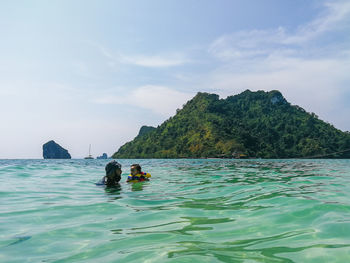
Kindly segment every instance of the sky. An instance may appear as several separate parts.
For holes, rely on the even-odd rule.
[[[120,146],[134,138],[142,125],[158,126],[171,116],[199,91],[219,94],[221,98],[237,94],[245,90],[279,90],[291,104],[300,106],[343,131],[350,129],[350,1],[294,0],[215,0],[144,0],[114,1],[64,0],[38,1],[0,0],[0,158],[42,158],[42,145],[49,140],[54,140],[69,151],[73,158],[82,158],[88,154],[89,144],[95,157],[105,152],[111,156]]]

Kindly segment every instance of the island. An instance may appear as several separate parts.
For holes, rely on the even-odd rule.
[[[156,128],[150,129],[144,132],[145,128],[131,141],[123,145],[113,154],[112,158],[350,158],[350,133],[336,129],[333,125],[322,120],[314,113],[307,112],[299,106],[290,104],[279,91],[275,90],[269,92],[261,91],[254,92],[247,90],[237,95],[231,96],[221,100],[218,95],[200,92],[172,116]]]
[[[97,156],[96,159],[108,159],[108,155],[105,153],[104,152],[101,156]]]
[[[51,140],[43,145],[43,158],[46,159],[71,159],[71,156],[68,151],[55,142],[56,141]]]

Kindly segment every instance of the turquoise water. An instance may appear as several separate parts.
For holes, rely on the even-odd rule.
[[[104,174],[105,160],[0,160],[0,262],[200,262],[350,262],[350,160],[217,160],[138,160],[144,171],[152,173],[152,181],[143,183],[131,184],[124,183],[129,165],[136,160],[122,160],[123,178],[119,188],[110,189],[94,185]]]

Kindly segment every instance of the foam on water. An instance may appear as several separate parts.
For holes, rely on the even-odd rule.
[[[0,160],[0,262],[200,262],[350,262],[350,160],[210,160],[121,160],[123,167],[123,177],[120,187],[110,189],[94,185],[104,174],[104,167],[108,160]],[[152,173],[152,181],[143,183],[131,184],[125,183],[129,165],[136,162],[141,163],[143,170]]]

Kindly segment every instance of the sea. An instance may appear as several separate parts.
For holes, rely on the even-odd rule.
[[[119,262],[161,262],[248,262],[288,263],[297,262],[334,262],[345,263],[350,262],[350,160],[276,160],[186,159],[158,159],[118,160],[122,165],[122,179],[119,186],[111,188],[95,185],[105,174],[104,167],[109,160],[0,160],[0,263],[49,262]],[[125,183],[132,163],[139,163],[144,171],[152,174],[150,182]]]

